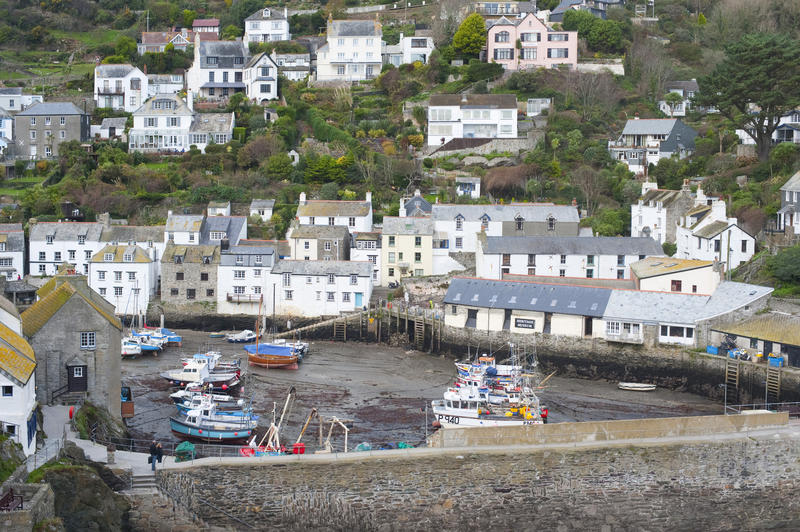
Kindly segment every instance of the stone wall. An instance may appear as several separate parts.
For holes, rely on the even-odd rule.
[[[23,509],[9,512],[0,512],[0,527],[7,531],[14,532],[30,532],[35,524],[55,516],[54,503],[54,493],[48,484],[10,484],[3,489],[10,488],[14,490],[15,495],[23,495]]]
[[[781,436],[762,441],[745,438],[734,441],[640,447],[612,446],[577,450],[527,447],[498,451],[419,450],[331,456],[310,456],[300,460],[285,459],[267,464],[220,465],[158,472],[161,487],[184,492],[183,500],[209,524],[236,526],[219,509],[261,529],[307,530],[339,529],[382,530],[529,529],[550,530],[705,530],[800,529],[800,497],[795,496],[800,484],[800,447],[796,438]],[[200,498],[213,501],[219,511],[198,502]]]

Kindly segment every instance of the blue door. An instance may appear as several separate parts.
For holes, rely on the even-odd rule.
[[[358,309],[362,307],[362,303],[363,295],[362,293],[355,293],[355,305]]]

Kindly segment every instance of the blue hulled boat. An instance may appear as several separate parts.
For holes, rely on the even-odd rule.
[[[191,410],[184,416],[170,417],[171,431],[185,438],[211,442],[241,442],[249,440],[257,426],[257,417],[249,414],[242,416],[231,416],[218,413],[212,404],[210,408],[198,410]]]

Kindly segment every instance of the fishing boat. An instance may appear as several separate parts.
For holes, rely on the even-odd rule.
[[[221,353],[216,351],[210,351],[205,353],[199,353],[195,354],[191,357],[187,357],[181,358],[181,362],[184,366],[193,360],[199,360],[208,362],[209,371],[213,373],[216,372],[231,372],[240,369],[240,359],[230,359],[226,360],[221,358]]]
[[[251,415],[234,418],[230,416],[221,416],[212,405],[207,409],[189,411],[185,416],[176,416],[170,417],[171,430],[180,437],[209,442],[222,442],[241,443],[251,438],[257,426],[257,419]]]
[[[652,384],[639,383],[629,382],[618,382],[618,388],[622,390],[631,391],[641,391],[639,392],[648,391],[653,391],[656,389],[656,385]]]
[[[141,343],[136,339],[131,337],[127,337],[122,339],[121,344],[121,355],[123,358],[128,357],[136,357],[142,353]]]
[[[240,370],[221,373],[210,373],[207,360],[193,359],[181,368],[168,371],[161,373],[161,377],[169,381],[174,385],[184,387],[190,384],[210,385],[214,391],[230,392],[241,384],[240,375]]]
[[[226,336],[227,341],[231,343],[247,343],[255,341],[257,338],[257,334],[251,330],[246,329],[238,333],[231,333]]]
[[[290,345],[282,345],[267,343],[258,343],[254,345],[243,346],[248,353],[248,360],[251,365],[270,368],[298,369],[297,363],[299,359],[298,350],[294,347]]]
[[[174,332],[166,328],[156,328],[155,331],[163,337],[164,337],[166,341],[165,345],[170,346],[182,346],[182,337]]]
[[[258,416],[252,415],[252,408],[246,408],[242,399],[240,399],[235,402],[228,400],[222,402],[218,402],[213,398],[211,394],[199,394],[179,403],[175,403],[179,414],[185,415],[192,410],[199,410],[205,412],[213,407],[220,419],[231,418],[238,418],[250,416],[258,420]]]
[[[189,387],[171,393],[170,396],[176,406],[186,406],[189,404],[200,404],[199,402],[202,397],[209,397],[216,404],[218,411],[228,411],[244,408],[244,400],[225,394],[218,394],[202,391],[194,391]]]

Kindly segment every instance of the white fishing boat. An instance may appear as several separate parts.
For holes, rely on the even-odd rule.
[[[231,343],[247,343],[255,341],[257,337],[256,333],[251,330],[246,329],[237,333],[231,333],[226,336],[227,341]]]
[[[639,383],[629,382],[618,382],[618,388],[622,390],[631,391],[638,391],[642,392],[647,391],[653,391],[656,389],[656,385],[652,384]]]

